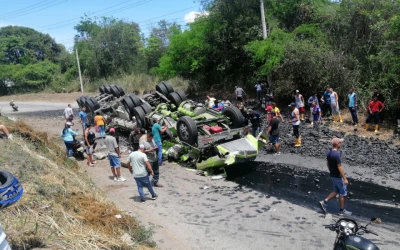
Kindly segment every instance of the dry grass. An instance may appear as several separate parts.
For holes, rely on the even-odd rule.
[[[66,159],[64,151],[49,140],[46,133],[36,132],[24,123],[15,123],[0,117],[0,123],[8,126],[14,135],[15,140],[11,141],[4,139],[0,139],[0,168],[11,172],[18,177],[24,188],[24,194],[21,200],[15,205],[0,212],[0,220],[13,249],[31,249],[36,248],[63,249],[147,249],[155,245],[151,240],[152,233],[139,225],[133,217],[124,214],[105,198],[104,194],[96,188],[87,176],[80,170],[74,161]],[[135,242],[135,246],[128,246],[120,239],[123,234],[128,234]],[[122,214],[122,219],[115,218],[116,214]]]

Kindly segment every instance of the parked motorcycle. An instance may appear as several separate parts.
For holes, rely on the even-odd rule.
[[[9,104],[13,109],[14,111],[18,111],[18,106],[13,103],[15,102],[11,101]]]
[[[370,222],[365,226],[358,225],[354,220],[346,218],[338,219],[335,224],[325,225],[323,226],[332,231],[336,231],[337,235],[334,245],[333,250],[355,250],[353,249],[361,250],[380,250],[374,243],[367,239],[362,237],[365,233],[370,233],[378,236],[378,234],[366,228],[373,222],[376,223],[381,223],[381,220],[378,218],[372,218]]]

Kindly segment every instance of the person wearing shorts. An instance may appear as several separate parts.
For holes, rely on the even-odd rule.
[[[300,118],[301,122],[304,122],[305,118],[305,102],[303,97],[299,92],[299,90],[296,90],[295,99],[296,108],[297,108],[300,114]]]
[[[105,143],[108,153],[108,157],[112,173],[114,177],[114,181],[118,181],[122,182],[127,180],[125,178],[121,176],[120,171],[121,164],[120,161],[121,155],[115,136],[115,130],[110,130],[109,134],[107,135],[105,139]]]
[[[279,134],[279,120],[276,113],[272,111],[271,113],[272,117],[271,121],[269,123],[267,134],[269,134],[270,142],[272,144],[273,144],[276,151],[275,155],[280,155],[280,151]]]
[[[69,104],[68,103],[67,108],[64,109],[64,117],[65,115],[66,122],[70,122],[72,123],[74,116],[74,115],[71,104]]]
[[[93,155],[95,140],[95,134],[94,132],[89,129],[91,129],[91,125],[90,123],[86,123],[85,126],[86,128],[84,132],[84,142],[86,147],[87,161],[88,159],[87,164],[88,166],[92,166],[96,163],[93,159]]]
[[[235,90],[236,99],[237,103],[242,102],[243,102],[243,95],[246,94],[244,90],[240,87],[237,86]]]
[[[381,101],[379,101],[377,96],[374,96],[372,101],[370,102],[368,107],[369,109],[369,114],[366,121],[365,129],[368,130],[373,119],[375,126],[375,132],[376,134],[379,130],[379,124],[381,121],[380,113],[381,113],[385,106],[384,105]]]
[[[332,148],[327,154],[327,166],[329,170],[330,174],[330,178],[332,182],[332,192],[323,200],[319,202],[322,210],[327,214],[327,202],[338,194],[339,194],[339,199],[340,209],[338,215],[340,216],[353,214],[349,211],[345,210],[345,196],[347,196],[347,187],[349,183],[347,179],[343,168],[341,162],[341,155],[339,151],[340,147],[344,140],[345,139],[333,138],[331,142],[332,144]]]

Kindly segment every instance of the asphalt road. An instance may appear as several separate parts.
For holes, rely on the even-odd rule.
[[[9,102],[0,102],[0,112],[5,115],[9,116],[16,115],[20,113],[35,112],[53,110],[60,110],[62,111],[67,107],[68,103],[36,102],[15,102],[15,103],[18,107],[18,111],[14,111],[10,105],[9,106]],[[71,102],[72,108],[78,108],[78,106],[76,102],[72,103]]]

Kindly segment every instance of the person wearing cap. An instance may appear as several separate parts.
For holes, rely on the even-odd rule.
[[[159,123],[159,120],[156,118],[154,118],[154,123],[152,127],[152,132],[154,140],[158,148],[157,157],[158,155],[158,162],[159,166],[161,166],[163,165],[162,160],[162,133],[163,133],[168,129],[168,125],[161,126]]]
[[[272,106],[268,106],[265,108],[266,112],[266,123],[268,127],[270,122],[272,120],[273,116],[272,114],[273,110]]]
[[[311,106],[312,106],[311,112],[312,116],[312,122],[313,128],[319,131],[319,127],[320,123],[322,120],[321,114],[321,110],[320,108],[316,102],[312,102]]]
[[[244,90],[241,87],[237,86],[236,86],[235,90],[235,94],[237,103],[239,103],[243,102],[243,95],[245,95],[246,94]]]
[[[154,173],[152,168],[146,155],[144,152],[146,147],[140,143],[138,151],[135,151],[129,154],[127,161],[127,164],[130,172],[133,176],[137,185],[140,198],[142,203],[145,203],[146,197],[143,191],[143,187],[146,186],[151,194],[152,196],[152,200],[156,200],[158,196],[154,191],[149,178],[149,174],[154,177]]]
[[[222,102],[221,103],[223,104],[224,108],[226,108],[232,105],[232,103],[228,100],[226,96],[224,96]]]
[[[82,127],[82,131],[85,131],[86,129],[86,125],[88,122],[86,110],[85,106],[84,108],[83,106],[81,110],[78,114],[79,118],[80,116],[80,120]]]
[[[331,108],[330,91],[328,86],[321,97],[322,107],[324,117],[328,117],[332,115],[331,112]]]
[[[0,124],[0,131],[1,131],[5,134],[8,139],[13,140],[13,135],[9,133],[9,132],[6,126],[2,124]]]
[[[279,120],[277,117],[276,113],[273,111],[271,111],[271,114],[273,118],[270,120],[267,132],[267,134],[269,134],[270,143],[272,143],[273,144],[276,151],[275,155],[280,155],[280,151],[279,134]]]
[[[303,122],[305,118],[304,119],[305,109],[305,102],[303,97],[299,92],[299,90],[296,90],[295,99],[295,103],[296,107],[298,110],[300,114],[300,120]]]
[[[380,117],[380,113],[384,108],[385,107],[383,103],[379,101],[377,96],[374,96],[372,101],[370,102],[368,107],[369,109],[369,114],[366,121],[365,129],[368,130],[373,119],[375,126],[375,132],[376,134],[379,130]]]
[[[219,111],[223,111],[224,110],[224,106],[219,99],[218,101],[216,100],[215,99],[213,106],[212,104],[211,108]]]
[[[249,116],[249,121],[251,122],[252,126],[252,134],[255,138],[259,134],[261,125],[261,122],[260,115],[256,112],[251,109],[248,109],[247,112]]]
[[[273,110],[276,114],[276,117],[279,117],[283,123],[284,121],[284,120],[282,116],[279,108],[277,107],[275,102],[272,102],[271,104],[272,108],[272,112]]]
[[[343,122],[342,119],[340,112],[339,105],[339,101],[337,93],[334,90],[333,92],[333,88],[329,88],[330,93],[331,107],[332,114],[333,118],[333,122],[338,122],[342,123]]]
[[[73,122],[74,115],[71,105],[72,104],[68,104],[66,108],[64,110],[64,114],[66,121],[67,122],[71,122],[73,126],[72,120]]]
[[[339,194],[339,199],[340,209],[338,215],[340,216],[353,214],[349,211],[345,210],[345,196],[347,196],[347,187],[349,184],[341,162],[341,155],[339,151],[340,147],[344,140],[345,139],[333,138],[331,144],[332,142],[332,149],[328,151],[327,156],[327,166],[330,173],[330,178],[332,182],[333,186],[333,191],[323,200],[319,202],[322,210],[327,214],[327,202],[338,194]]]
[[[292,110],[291,115],[289,122],[290,123],[292,124],[293,129],[293,133],[296,139],[295,138],[294,146],[297,147],[301,146],[301,138],[299,130],[300,122],[300,114],[298,108],[297,108],[295,103],[290,103],[292,104],[288,105]]]
[[[64,140],[64,141],[66,148],[66,152],[67,156],[72,157],[73,157],[73,153],[74,137],[75,136],[78,134],[70,128],[74,125],[70,122],[66,122],[64,128],[60,134],[60,135]]]
[[[153,135],[150,131],[146,136],[146,140],[140,143],[144,145],[144,153],[145,153],[152,168],[154,173],[153,180],[153,186],[158,187],[162,187],[162,185],[158,183],[159,179],[159,168],[158,161],[156,155],[158,148],[153,138]]]
[[[317,98],[317,93],[314,93],[313,95],[309,97],[308,102],[308,104],[310,112],[310,118],[312,126],[313,124],[313,112],[314,106],[313,108],[313,103],[314,101],[319,108],[318,96]]]
[[[88,158],[87,160],[87,164],[88,166],[92,166],[96,163],[93,159],[93,155],[95,140],[95,134],[92,130],[91,132],[91,124],[89,123],[87,123],[85,127],[87,127],[86,128],[84,132],[84,143],[86,147],[87,147],[86,152]]]
[[[112,173],[114,177],[114,181],[118,181],[122,182],[127,180],[125,178],[121,176],[120,170],[121,164],[120,162],[121,154],[118,144],[115,137],[115,132],[114,128],[113,130],[110,129],[109,133],[105,138],[104,142],[106,146],[108,153],[108,157]]]

